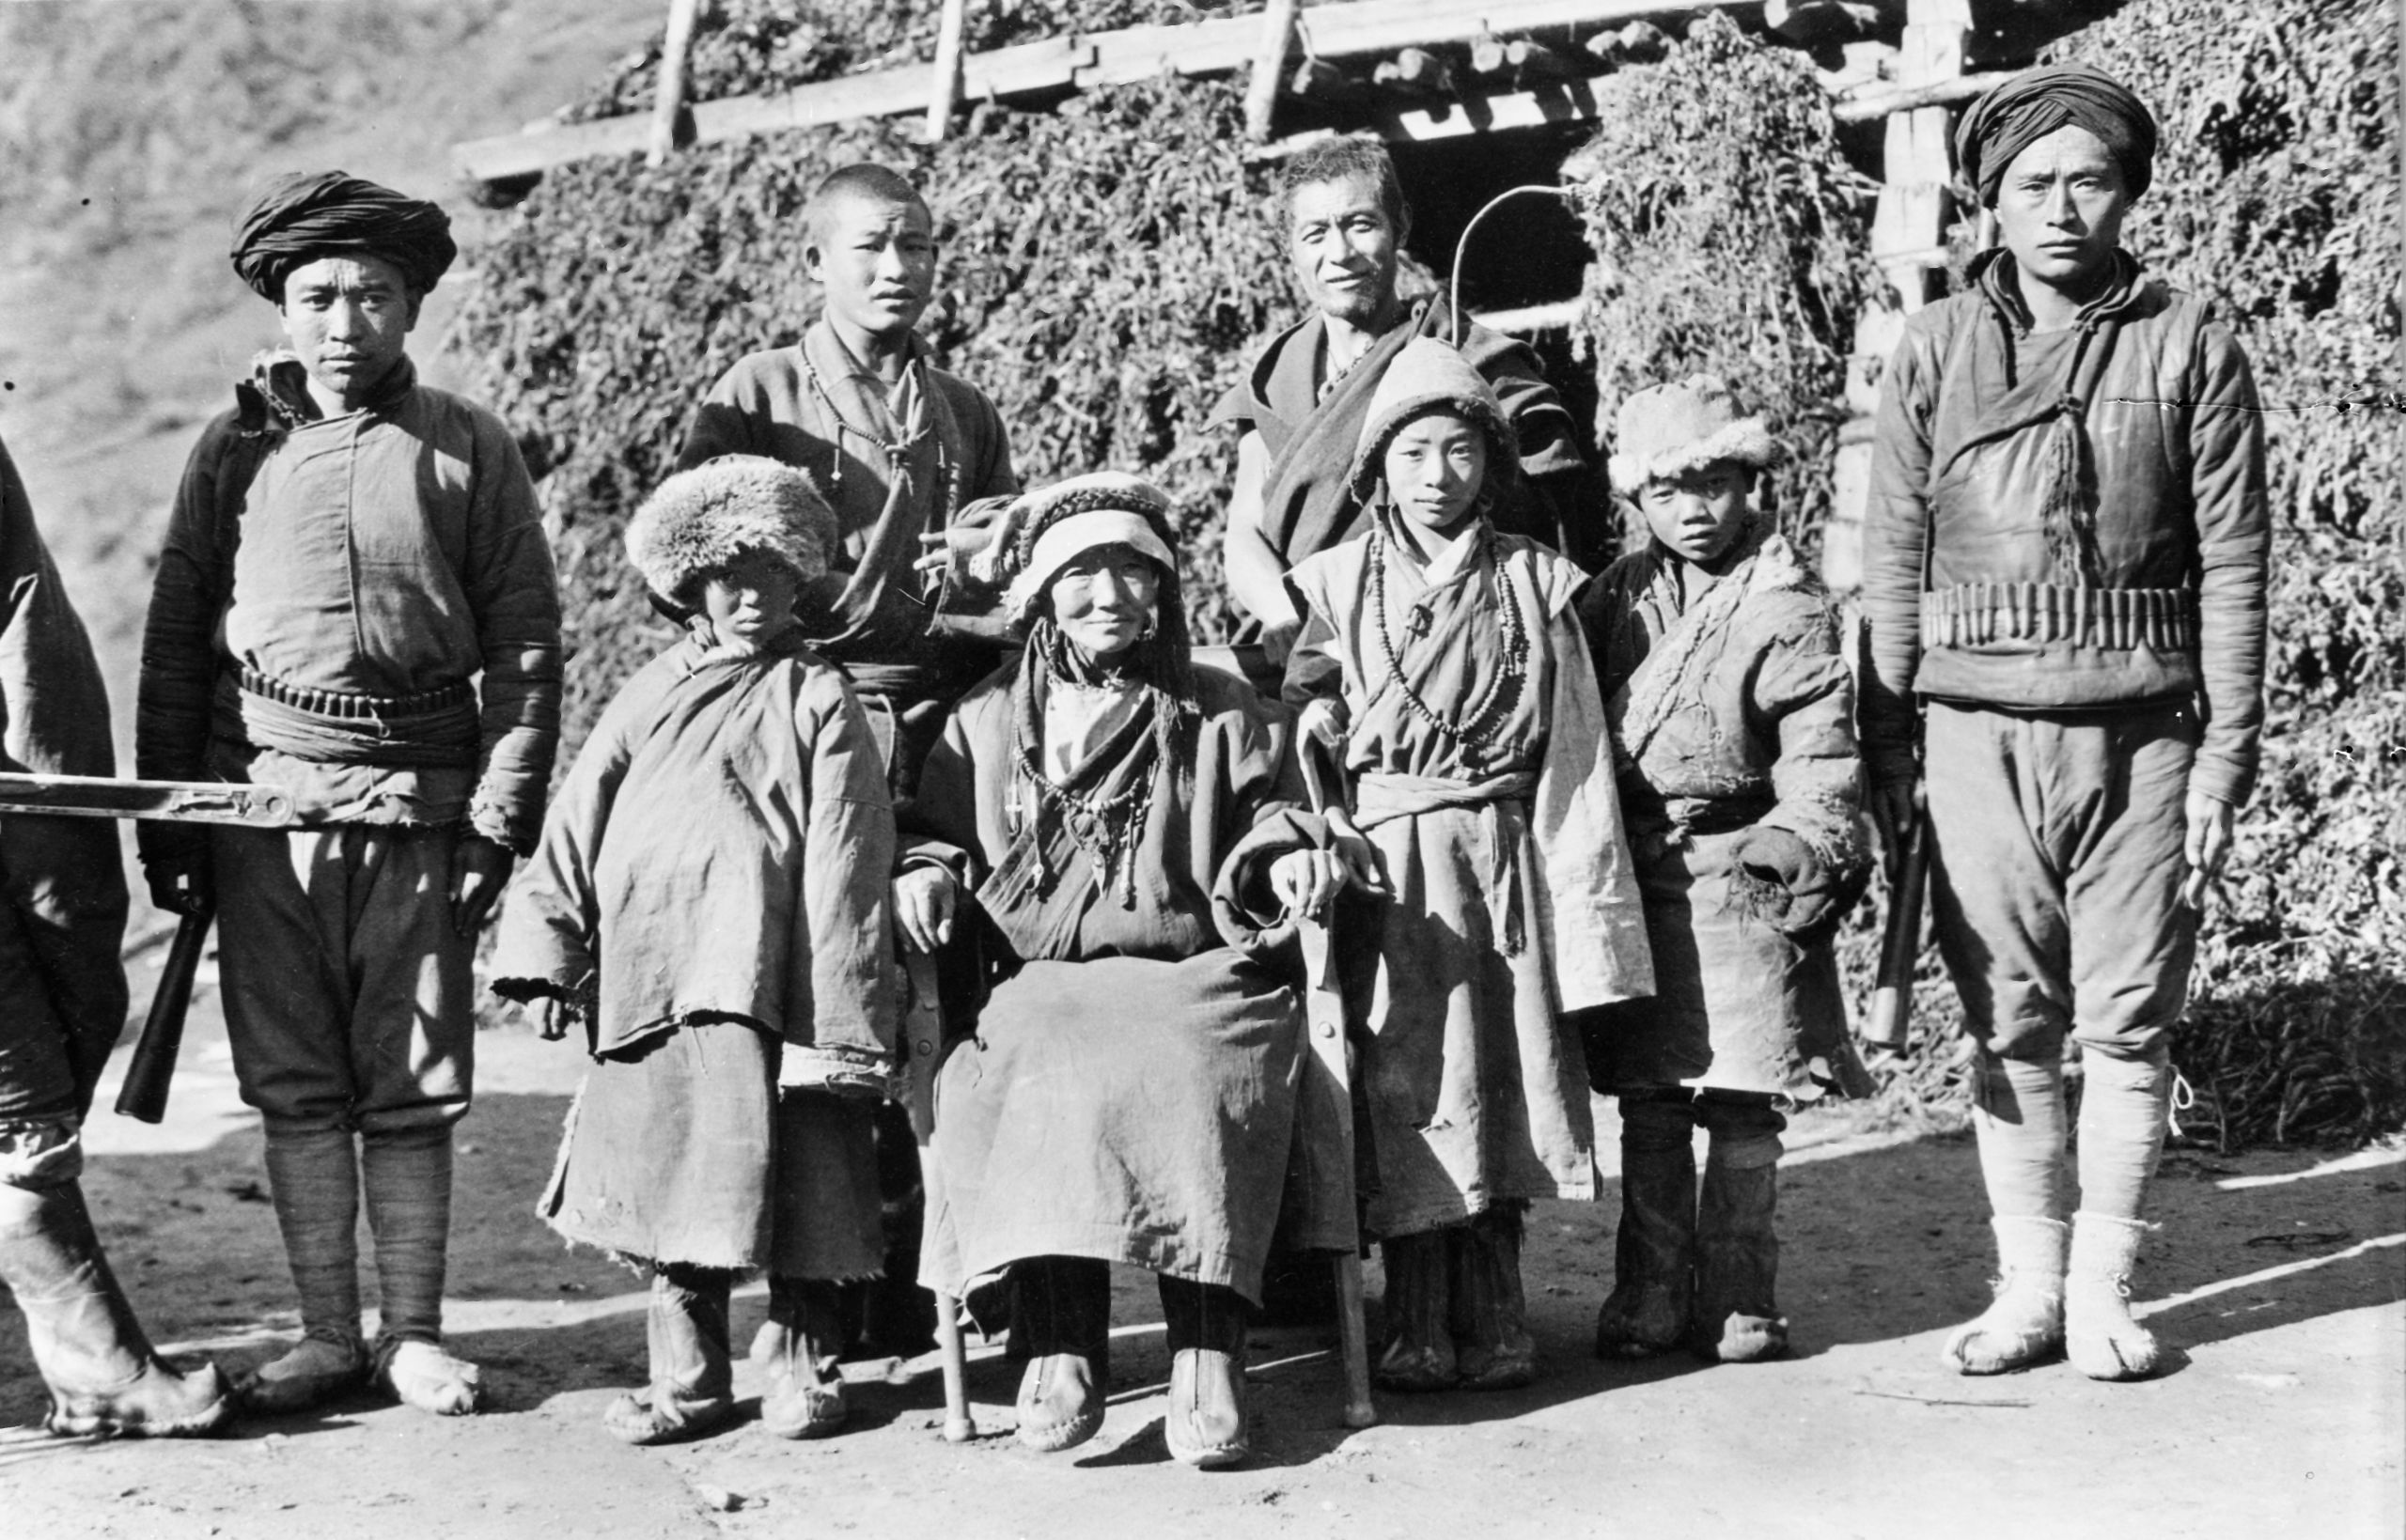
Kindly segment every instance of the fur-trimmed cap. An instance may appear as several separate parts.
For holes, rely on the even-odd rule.
[[[657,596],[681,605],[693,601],[688,590],[697,578],[727,568],[745,552],[759,551],[785,562],[805,582],[825,574],[838,532],[835,516],[808,476],[797,468],[760,456],[727,456],[670,476],[647,499],[626,527],[628,556]]]
[[[1356,499],[1367,505],[1382,475],[1384,451],[1398,432],[1412,421],[1436,412],[1455,416],[1478,426],[1490,442],[1489,462],[1482,490],[1491,502],[1508,490],[1519,462],[1518,438],[1492,386],[1459,350],[1435,337],[1418,337],[1406,344],[1392,360],[1374,391],[1348,484]]]
[[[1782,453],[1759,417],[1739,418],[1730,388],[1717,376],[1697,373],[1681,381],[1650,387],[1630,397],[1620,408],[1609,473],[1614,488],[1633,496],[1648,480],[1677,478],[1717,461],[1733,461],[1759,471],[1778,462]]]
[[[1066,480],[1022,496],[1005,508],[992,529],[989,544],[971,560],[971,576],[983,583],[1006,589],[1007,604],[1014,621],[1024,623],[1054,577],[1081,552],[1107,544],[1129,544],[1163,567],[1166,578],[1176,580],[1175,540],[1167,519],[1173,504],[1167,494],[1145,479],[1121,473],[1098,472]]]

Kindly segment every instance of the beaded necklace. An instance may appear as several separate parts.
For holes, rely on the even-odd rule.
[[[1028,814],[1049,807],[1094,865],[1099,886],[1107,892],[1117,887],[1124,909],[1135,906],[1134,846],[1148,822],[1160,764],[1175,763],[1176,702],[1156,685],[1142,685],[1152,720],[1147,751],[1140,751],[1128,786],[1109,796],[1062,786],[1047,777],[1038,757],[1042,739],[1041,707],[1030,675],[1041,668],[1054,687],[1075,678],[1062,664],[1068,654],[1067,644],[1048,617],[1038,622],[1015,692],[1015,777],[1005,810],[1014,833],[1030,832],[1040,881],[1049,890],[1052,875],[1044,857],[1040,815],[1030,832]],[[1023,789],[1032,789],[1038,806],[1032,809],[1021,802]]]
[[[1474,537],[1481,543],[1473,559],[1489,565],[1497,583],[1504,654],[1501,666],[1489,681],[1488,689],[1459,723],[1447,720],[1428,704],[1404,676],[1387,618],[1384,573],[1391,541],[1383,519],[1374,519],[1369,536],[1369,604],[1387,679],[1398,691],[1409,710],[1461,750],[1466,765],[1475,772],[1486,773],[1496,753],[1496,741],[1509,714],[1521,701],[1527,675],[1530,647],[1528,630],[1508,569],[1494,559],[1494,530],[1487,524]]]

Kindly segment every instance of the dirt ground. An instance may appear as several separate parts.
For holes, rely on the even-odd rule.
[[[38,1432],[43,1402],[13,1310],[1,1315],[0,1532],[11,1540],[76,1536],[712,1536],[1546,1535],[1964,1535],[2399,1536],[2406,1512],[2406,1144],[2341,1157],[2304,1151],[2167,1158],[2154,1215],[2164,1222],[2138,1282],[2139,1311],[2179,1351],[2175,1371],[2141,1386],[2096,1385],[2064,1365],[1975,1381],[1939,1368],[1943,1330],[1981,1307],[1990,1263],[1974,1152],[1966,1141],[1868,1136],[1826,1114],[1798,1121],[1783,1182],[1783,1296],[1798,1352],[1780,1363],[1706,1369],[1681,1357],[1640,1364],[1600,1363],[1587,1354],[1593,1313],[1607,1284],[1617,1200],[1540,1206],[1532,1217],[1525,1279],[1546,1377],[1523,1392],[1381,1398],[1382,1424],[1357,1433],[1340,1425],[1338,1374],[1312,1330],[1258,1332],[1251,1359],[1258,1457],[1232,1472],[1196,1473],[1168,1459],[1160,1429],[1167,1355],[1148,1278],[1118,1277],[1112,1406],[1102,1436],[1071,1454],[1039,1456],[1009,1438],[1015,1377],[996,1347],[973,1347],[970,1379],[981,1437],[962,1447],[941,1441],[934,1361],[852,1364],[854,1427],[821,1443],[779,1442],[750,1421],[700,1444],[636,1451],[612,1441],[597,1420],[610,1394],[644,1377],[642,1296],[629,1272],[562,1247],[530,1214],[582,1064],[571,1049],[505,1030],[483,1037],[479,1104],[459,1131],[459,1190],[447,1322],[455,1347],[483,1363],[491,1410],[473,1420],[438,1421],[362,1394],[314,1415],[249,1421],[227,1439],[185,1443],[55,1441]],[[173,1352],[209,1351],[233,1369],[267,1357],[295,1326],[255,1126],[235,1102],[221,1026],[205,993],[164,1128],[98,1113],[87,1190],[115,1260],[146,1320]],[[757,1283],[738,1296],[739,1344],[765,1310]]]

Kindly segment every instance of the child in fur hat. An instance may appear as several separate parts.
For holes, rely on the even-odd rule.
[[[1558,1014],[1646,993],[1652,987],[1643,921],[1616,802],[1598,685],[1571,602],[1585,574],[1527,539],[1497,532],[1487,515],[1516,466],[1513,433],[1486,381],[1452,348],[1425,338],[1407,345],[1381,381],[1357,448],[1350,484],[1368,513],[1367,535],[1302,562],[1289,575],[1307,613],[1286,678],[1305,736],[1333,750],[1351,784],[1351,806],[1330,809],[1332,840],[1358,886],[1389,900],[1353,932],[1376,935],[1376,955],[1351,996],[1368,1013],[1358,1077],[1366,1112],[1357,1125],[1373,1154],[1365,1223],[1383,1242],[1390,1336],[1376,1369],[1383,1384],[1407,1391],[1524,1385],[1537,1372],[1520,1280],[1521,1217],[1530,1199],[1592,1197],[1592,1128],[1581,1045]]]
[[[1648,1357],[1685,1340],[1708,1361],[1745,1361],[1784,1353],[1787,1325],[1775,1310],[1773,1213],[1782,1105],[1837,1089],[1859,1095],[1867,1080],[1849,1041],[1830,939],[1866,876],[1851,686],[1833,601],[1752,500],[1757,478],[1778,450],[1758,418],[1740,418],[1722,381],[1700,375],[1636,393],[1623,406],[1609,474],[1652,531],[1649,545],[1611,566],[1581,599],[1612,724],[1620,795],[1644,895],[1657,985],[1655,996],[1601,1012],[1588,1033],[1594,1086],[1621,1097],[1624,1197],[1614,1288],[1598,1319],[1599,1356]],[[1699,1209],[1691,1135],[1699,1124],[1711,1136]]]
[[[658,597],[689,616],[687,636],[635,675],[604,712],[571,770],[505,920],[493,988],[523,1003],[547,1038],[579,1027],[594,1063],[571,1113],[541,1213],[569,1240],[608,1250],[651,1275],[649,1390],[616,1400],[604,1414],[609,1431],[634,1444],[696,1436],[733,1414],[727,1311],[734,1274],[761,1267],[799,1329],[783,1335],[761,1411],[770,1432],[797,1439],[833,1431],[847,1412],[837,1374],[836,1284],[876,1274],[883,1252],[870,1128],[877,1099],[887,1087],[896,1016],[887,882],[896,843],[891,805],[877,743],[841,673],[802,646],[793,605],[797,588],[826,571],[834,518],[802,472],[758,457],[730,457],[670,477],[629,523],[629,556]]]

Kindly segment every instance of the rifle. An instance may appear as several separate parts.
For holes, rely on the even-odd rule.
[[[1345,1002],[1334,963],[1332,935],[1336,899],[1330,898],[1326,920],[1299,916],[1297,929],[1305,967],[1305,1001],[1308,1041],[1318,1073],[1327,1081],[1325,1102],[1332,1109],[1341,1149],[1341,1167],[1350,1176],[1354,1168],[1354,1137]],[[1340,1348],[1346,1387],[1345,1425],[1359,1429],[1376,1424],[1379,1416],[1370,1393],[1359,1241],[1335,1256]],[[1316,814],[1345,802],[1342,776],[1318,743],[1305,739],[1298,746],[1309,803]]]
[[[1891,890],[1872,1005],[1861,1034],[1867,1045],[1900,1050],[1909,1041],[1914,979],[1920,952],[1924,899],[1928,882],[1928,816],[1915,817],[1906,837]]]
[[[69,775],[0,773],[0,813],[228,824],[265,829],[289,828],[295,822],[291,799],[283,791],[239,784],[133,780]],[[115,1108],[118,1112],[153,1125],[162,1120],[194,987],[215,908],[205,904],[182,915]]]

